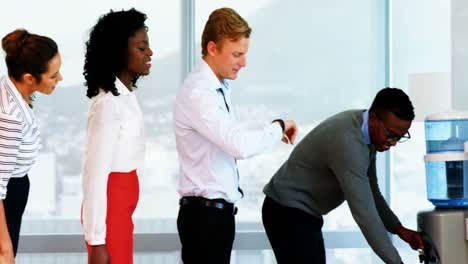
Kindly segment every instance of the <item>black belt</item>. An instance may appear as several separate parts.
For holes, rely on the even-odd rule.
[[[196,206],[207,207],[216,208],[236,216],[238,209],[234,205],[234,204],[228,202],[223,199],[210,199],[212,200],[202,197],[182,197],[178,203],[182,206]]]

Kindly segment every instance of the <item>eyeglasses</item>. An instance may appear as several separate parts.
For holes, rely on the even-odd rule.
[[[380,118],[378,118],[378,121],[380,125],[383,129],[385,134],[387,137],[386,141],[389,142],[396,142],[401,143],[406,141],[410,139],[411,137],[409,130],[405,135],[401,136],[400,136],[390,133],[384,125]]]

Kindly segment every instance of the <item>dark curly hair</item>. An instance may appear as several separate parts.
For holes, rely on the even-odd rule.
[[[139,30],[143,29],[147,30],[145,23],[147,16],[133,8],[127,11],[112,11],[100,17],[97,23],[91,30],[89,39],[86,43],[86,50],[84,68],[83,74],[86,80],[85,85],[88,87],[86,96],[90,98],[95,96],[99,93],[99,89],[103,89],[106,93],[110,91],[113,95],[118,96],[119,94],[115,85],[116,76],[127,67],[128,61],[128,39],[133,36]],[[135,76],[132,81],[132,86],[135,87],[139,76]]]

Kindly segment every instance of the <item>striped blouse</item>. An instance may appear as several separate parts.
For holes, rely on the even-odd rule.
[[[37,154],[41,147],[40,133],[34,113],[19,92],[9,77],[5,76],[0,79],[0,199],[5,199],[7,192],[7,186],[8,182],[11,177],[16,178],[23,177],[27,174],[35,160]]]

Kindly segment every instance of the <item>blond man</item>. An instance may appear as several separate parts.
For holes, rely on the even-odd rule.
[[[188,76],[178,91],[174,109],[175,135],[180,164],[180,183],[178,191],[181,197],[177,223],[182,246],[182,258],[184,263],[229,263],[235,232],[235,215],[237,211],[234,203],[244,196],[239,184],[239,173],[236,160],[248,158],[266,151],[279,141],[294,143],[297,131],[294,121],[276,119],[267,126],[254,130],[243,128],[233,114],[234,107],[231,103],[231,81],[236,79],[240,70],[245,67],[251,29],[246,21],[231,8],[221,8],[212,12],[205,26],[202,37],[202,60]]]

